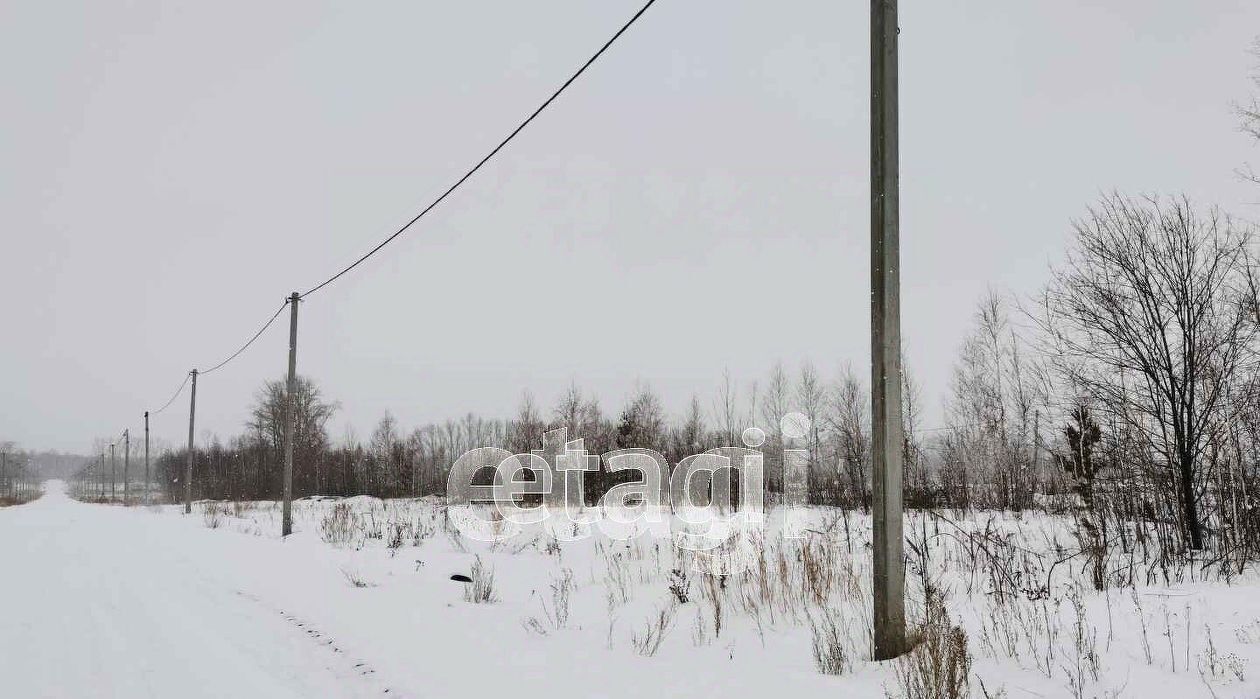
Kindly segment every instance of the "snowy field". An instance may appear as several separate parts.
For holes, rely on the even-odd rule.
[[[42,500],[0,511],[0,594],[5,601],[0,637],[0,695],[16,697],[373,697],[596,697],[935,696],[914,691],[925,678],[944,679],[963,671],[975,697],[1259,697],[1260,681],[1260,586],[1253,570],[1227,576],[1213,567],[1164,568],[1133,536],[1127,553],[1117,548],[1104,563],[1108,581],[1132,580],[1134,584],[1095,593],[1066,521],[1046,516],[912,516],[907,520],[909,617],[913,626],[923,622],[925,589],[939,590],[948,617],[937,611],[908,660],[870,662],[869,518],[813,508],[802,539],[786,539],[775,530],[742,541],[751,569],[723,577],[695,571],[693,555],[649,534],[623,542],[599,534],[568,543],[536,530],[493,545],[458,536],[438,500],[319,499],[295,502],[295,535],[282,541],[276,503],[197,503],[190,517],[174,506],[128,508],[78,503],[54,482]],[[474,583],[451,581],[452,574],[468,575]]]

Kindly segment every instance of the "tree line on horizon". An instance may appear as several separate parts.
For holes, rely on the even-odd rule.
[[[908,370],[903,388],[905,489],[907,507],[1022,511],[1048,507],[1074,513],[1102,533],[1106,519],[1149,521],[1170,546],[1202,550],[1208,537],[1230,537],[1254,547],[1260,527],[1255,515],[1260,473],[1260,276],[1251,227],[1213,209],[1199,210],[1187,199],[1130,198],[1111,194],[1075,224],[1074,246],[1037,296],[1013,301],[991,291],[978,304],[971,330],[959,350],[945,404],[945,428],[920,430],[921,393]],[[742,429],[756,425],[765,430],[764,457],[770,501],[782,489],[781,458],[784,447],[806,450],[810,502],[863,510],[870,504],[870,409],[868,381],[846,365],[835,377],[824,377],[808,362],[792,372],[777,364],[764,380],[740,387],[727,375],[708,405],[694,396],[682,416],[670,416],[645,382],[612,414],[574,384],[546,410],[525,394],[511,419],[492,419],[471,415],[405,431],[387,414],[366,439],[331,440],[327,427],[337,408],[309,377],[299,377],[295,394],[294,495],[414,497],[444,494],[450,463],[470,448],[495,445],[517,454],[541,448],[545,431],[563,427],[596,455],[624,447],[659,451],[669,463],[716,447],[739,446]],[[285,382],[277,379],[260,388],[242,434],[197,448],[192,492],[197,499],[275,499],[281,490]],[[180,497],[186,450],[174,450],[157,457],[156,475],[172,497]],[[778,418],[791,412],[803,413],[810,427],[803,438],[785,437]],[[614,480],[604,469],[586,475],[592,503]]]

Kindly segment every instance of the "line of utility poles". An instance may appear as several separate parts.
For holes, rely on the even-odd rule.
[[[899,291],[899,205],[897,0],[871,0],[871,212],[872,397],[873,591],[873,631],[875,660],[893,659],[905,652],[903,525],[903,463],[902,380]]]

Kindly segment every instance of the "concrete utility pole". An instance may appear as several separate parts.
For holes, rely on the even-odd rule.
[[[294,442],[295,430],[295,396],[297,387],[296,376],[296,353],[299,293],[293,292],[289,298],[291,313],[287,387],[284,413],[285,419],[285,441],[283,481],[282,536],[289,536],[292,532],[292,515],[291,510]]]
[[[892,659],[905,652],[903,525],[903,432],[901,390],[902,381],[899,294],[899,165],[898,147],[897,0],[871,0],[871,149],[872,431],[874,645],[876,660]]]
[[[191,372],[191,389],[188,438],[188,451],[184,477],[185,495],[185,505],[184,510],[185,514],[191,514],[192,488],[192,474],[194,458],[194,431],[197,377],[198,373],[195,368]]]
[[[124,495],[123,502],[126,507],[129,503],[129,443],[130,445],[129,429],[124,431],[124,441],[125,445],[124,456],[124,471],[123,475],[124,485]]]
[[[144,438],[144,453],[145,475],[144,498],[147,505],[151,486],[150,473],[149,444],[150,433],[149,432],[149,411],[145,411],[144,416],[145,429]]]
[[[111,443],[110,448],[110,498],[112,502],[116,497],[117,464],[116,463],[116,443]]]

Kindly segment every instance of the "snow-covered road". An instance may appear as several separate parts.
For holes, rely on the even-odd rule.
[[[764,577],[769,602],[759,603],[758,577],[735,578],[722,592],[680,572],[668,541],[591,539],[562,545],[542,536],[503,546],[470,542],[443,530],[443,510],[431,501],[382,501],[364,497],[295,501],[295,533],[282,539],[277,503],[205,503],[187,517],[178,506],[124,508],[75,502],[54,482],[41,500],[0,510],[0,697],[511,697],[561,699],[848,697],[899,696],[898,664],[865,661],[868,597],[851,592],[869,575],[863,546],[853,555],[839,538],[828,544],[834,566],[826,613],[837,615],[852,664],[843,675],[822,675],[813,662],[813,619],[824,610],[802,606],[794,548],[765,544],[773,570]],[[1260,605],[1253,571],[1226,581],[1184,581],[1173,585],[1112,589],[1105,596],[1061,579],[1054,600],[1014,598],[999,605],[981,586],[970,594],[959,550],[953,555],[953,570],[942,559],[936,575],[952,589],[952,613],[967,635],[974,676],[992,696],[1260,697]],[[1027,541],[1059,541],[1062,522],[1040,514],[1004,520],[987,513],[970,525],[1027,531]],[[468,574],[479,561],[494,573],[494,604],[472,604],[451,574]],[[662,641],[659,654],[639,650],[654,628]],[[870,531],[857,516],[854,531]]]
[[[199,548],[196,557],[188,551],[188,532],[138,508],[128,509],[82,504],[67,497],[59,483],[53,483],[42,499],[24,506],[0,509],[0,697],[270,697],[379,696],[383,689],[324,638],[313,636],[253,595],[235,588],[212,556]]]

